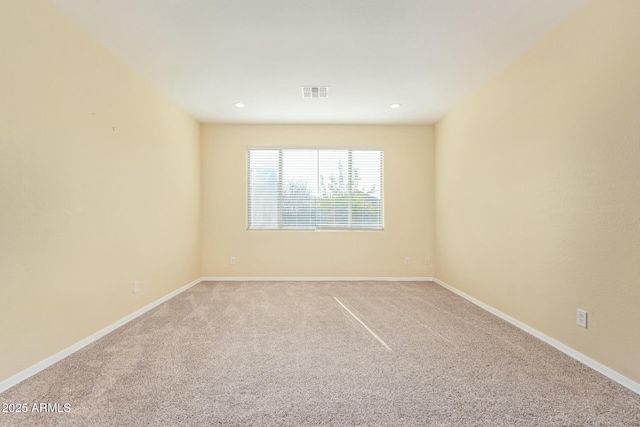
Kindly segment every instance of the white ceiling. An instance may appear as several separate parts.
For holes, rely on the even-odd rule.
[[[587,0],[50,0],[61,10],[194,117],[203,122],[284,123],[434,123],[473,91],[497,73],[583,4]],[[302,99],[302,85],[330,85],[329,99]],[[242,110],[233,106],[237,101],[247,105]],[[390,109],[391,103],[402,103],[402,108]]]

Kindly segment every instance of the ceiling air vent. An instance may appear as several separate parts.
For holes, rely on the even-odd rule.
[[[306,86],[302,88],[303,98],[327,98],[328,94],[329,86]]]

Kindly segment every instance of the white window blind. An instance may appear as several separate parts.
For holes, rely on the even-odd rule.
[[[270,229],[383,229],[383,149],[325,149],[261,148],[248,150],[247,160],[248,180],[248,230]]]

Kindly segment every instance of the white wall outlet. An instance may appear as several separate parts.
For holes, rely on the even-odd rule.
[[[138,293],[139,291],[139,280],[138,282],[137,280],[133,282],[133,293]]]
[[[236,257],[231,257],[230,260],[230,264],[232,265],[236,265]]]
[[[411,259],[410,257],[406,257],[405,260],[405,265],[407,266],[411,264]]]
[[[425,265],[429,265],[430,263],[430,258],[431,257],[427,256],[425,258]]]
[[[579,309],[577,309],[577,324],[582,327],[587,328],[587,312],[583,310]]]

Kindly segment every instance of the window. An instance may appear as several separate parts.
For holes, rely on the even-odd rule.
[[[294,149],[260,148],[248,150],[248,230],[295,229],[348,229],[364,229],[383,230],[383,151],[379,149]]]

